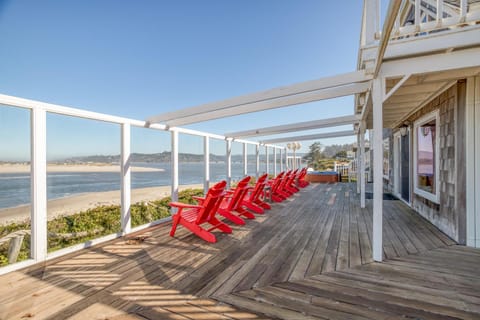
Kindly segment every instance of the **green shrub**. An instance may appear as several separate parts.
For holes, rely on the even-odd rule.
[[[119,232],[121,228],[120,219],[120,206],[113,205],[111,206],[101,206],[67,216],[57,217],[47,222],[48,238],[48,251],[53,251],[64,248],[96,238],[107,235]],[[171,197],[166,197],[161,199],[144,203],[136,203],[131,205],[131,212],[132,226],[137,226],[141,225],[170,216],[170,207]],[[0,238],[19,230],[31,230],[30,221],[19,223],[13,223],[6,225],[0,225]],[[187,189],[179,192],[179,201],[185,203],[196,203],[192,196],[203,196],[203,190],[199,189]],[[30,253],[30,235],[25,235],[17,261],[28,260]],[[8,264],[8,252],[9,242],[0,245],[0,267]]]

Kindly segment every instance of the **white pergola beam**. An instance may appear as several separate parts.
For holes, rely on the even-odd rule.
[[[401,76],[408,74],[412,74],[412,75],[465,68],[480,67],[480,48],[472,48],[469,49],[454,51],[447,54],[443,53],[425,56],[415,57],[399,60],[385,62],[382,64],[381,71],[382,76],[389,78]],[[480,38],[480,29],[478,35]]]
[[[359,117],[355,115],[348,115],[339,117],[302,122],[292,124],[282,125],[249,130],[230,133],[225,134],[225,136],[232,137],[246,137],[261,136],[279,134],[284,133],[293,132],[338,126],[344,125],[353,124],[360,121]]]
[[[301,141],[319,139],[332,138],[348,136],[354,136],[355,132],[352,130],[348,130],[346,131],[341,131],[325,133],[316,134],[299,136],[295,136],[285,137],[268,140],[262,141],[262,143],[278,143],[294,141]]]
[[[167,122],[174,119],[188,117],[221,110],[259,102],[269,100],[276,99],[299,94],[340,86],[371,80],[371,76],[365,75],[365,71],[362,70],[323,78],[268,90],[215,102],[209,103],[172,112],[164,113],[159,115],[153,116],[148,119],[149,123]]]
[[[187,116],[181,117],[166,121],[167,126],[182,126],[190,124],[222,118],[244,114],[262,111],[312,102],[340,97],[351,95],[364,92],[369,88],[370,84],[369,82],[361,82],[359,83],[353,83],[341,86],[327,88],[315,91],[306,92],[301,94],[291,95],[279,98],[266,100],[224,108],[213,111],[206,111],[202,113],[191,114]]]

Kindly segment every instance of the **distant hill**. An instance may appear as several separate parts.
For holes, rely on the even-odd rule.
[[[120,163],[120,155],[92,155],[90,156],[85,156],[68,158],[61,161],[57,161],[55,162],[78,163]],[[164,152],[151,154],[133,153],[131,155],[131,161],[139,163],[163,163],[171,161],[171,152],[165,150]],[[204,156],[201,154],[179,153],[179,162],[203,162]],[[210,162],[226,162],[226,156],[222,156],[210,154]],[[243,162],[243,155],[232,155],[232,162]],[[248,155],[248,162],[255,162],[255,155]],[[265,155],[261,153],[260,158],[261,163],[265,161]],[[269,155],[271,161],[273,161],[273,156]],[[277,159],[278,161],[278,154]]]

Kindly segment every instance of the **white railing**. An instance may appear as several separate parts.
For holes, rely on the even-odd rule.
[[[282,154],[284,147],[261,144],[257,142],[230,138],[220,135],[177,127],[172,128],[159,124],[150,124],[144,121],[120,117],[73,108],[36,101],[0,94],[0,107],[5,106],[29,109],[31,113],[31,205],[31,259],[13,264],[0,268],[0,274],[5,273],[65,254],[142,229],[160,221],[156,221],[132,229],[130,212],[131,200],[131,166],[130,162],[131,144],[131,127],[137,127],[170,132],[171,138],[171,163],[172,167],[171,186],[171,195],[172,201],[178,200],[179,175],[178,140],[179,133],[203,137],[204,147],[204,190],[208,189],[210,180],[209,163],[209,140],[218,139],[225,141],[227,162],[226,177],[230,184],[232,176],[231,165],[231,147],[232,141],[243,144],[244,159],[243,174],[247,174],[247,145],[255,145],[256,151],[256,176],[260,176],[260,146],[273,148],[273,156],[275,160],[274,169],[276,175],[276,158],[277,150],[280,150],[280,170],[283,170],[284,165],[287,161],[286,152]],[[121,176],[121,232],[53,252],[47,254],[47,162],[46,158],[47,142],[46,134],[47,130],[47,113],[51,113],[117,124],[121,126],[121,154],[120,158]],[[266,166],[267,174],[270,168]]]
[[[392,32],[392,39],[400,39],[406,36],[416,36],[427,35],[433,32],[445,31],[461,27],[466,27],[470,25],[475,25],[480,19],[480,4],[469,4],[467,0],[460,0],[458,5],[451,4],[451,1],[437,0],[404,0],[402,6],[403,10],[401,9],[396,19],[395,26]]]
[[[437,33],[475,25],[480,21],[480,3],[471,3],[467,0],[460,0],[453,5],[451,1],[439,0],[403,0],[401,7],[395,21],[394,27],[391,33],[391,40],[401,39],[414,36],[424,36]],[[361,49],[365,47],[378,45],[378,42],[381,37],[380,24],[380,0],[364,0],[364,4],[360,37],[360,47],[359,54],[361,53]]]

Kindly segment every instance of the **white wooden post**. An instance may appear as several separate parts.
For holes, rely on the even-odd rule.
[[[362,122],[360,125],[360,143],[359,147],[360,153],[360,160],[359,169],[357,166],[357,168],[360,172],[360,202],[361,208],[365,208],[365,154],[365,124],[362,120]]]
[[[178,131],[172,129],[171,134],[171,164],[172,168],[171,169],[172,175],[171,180],[172,178],[171,193],[171,199],[173,202],[178,201],[179,174],[178,169],[178,164],[179,160],[178,155]],[[172,214],[176,212],[175,207],[172,207],[171,212]]]
[[[421,0],[415,0],[414,17],[414,22],[416,30],[417,31],[419,31],[420,25],[420,14],[421,4]]]
[[[366,0],[365,5],[365,17],[364,21],[365,25],[365,44],[368,45],[372,44],[375,40],[375,35],[378,31],[379,22],[375,20],[377,20],[379,8],[378,0]]]
[[[468,2],[468,0],[461,0],[460,3],[460,12],[461,22],[464,22],[466,18]]]
[[[288,162],[288,149],[285,149],[285,170],[291,169],[290,168],[290,164]]]
[[[131,168],[130,164],[131,142],[131,128],[130,124],[124,123],[121,128],[121,187],[121,231],[123,235],[130,233],[131,229]]]
[[[210,174],[209,165],[210,159],[209,142],[209,138],[208,136],[204,136],[204,194],[206,194],[207,193],[210,186]]]
[[[245,143],[243,143],[243,175],[244,177],[247,176],[248,172],[248,145]]]
[[[275,177],[277,174],[277,154],[275,146],[273,149],[273,160],[274,171],[273,173]]]
[[[266,160],[265,169],[267,170],[265,170],[268,175],[269,171],[269,157],[268,146],[265,146],[265,162]]]
[[[259,158],[260,150],[260,145],[257,144],[256,147],[256,178],[258,179],[260,175],[259,173],[260,169],[260,162]]]
[[[480,77],[471,77],[467,79],[466,98],[466,148],[466,213],[466,234],[467,232],[466,242],[467,246],[476,247],[480,247],[480,169],[478,162],[480,158]]]
[[[480,185],[480,166],[479,162],[480,158],[480,76],[476,76],[475,79],[475,160],[475,166],[476,164],[475,173],[475,203],[476,207],[475,212],[476,216],[475,218],[476,232],[475,230],[476,237],[475,246],[480,249]]]
[[[31,115],[31,229],[31,254],[33,259],[37,261],[42,261],[46,259],[47,253],[47,207],[46,152],[46,110],[39,108],[33,108]]]
[[[437,0],[436,7],[436,21],[437,27],[441,26],[443,18],[443,0]]]
[[[372,241],[373,253],[373,259],[376,261],[381,262],[383,258],[382,230],[383,224],[383,103],[383,91],[382,78],[373,79],[372,97],[373,101],[373,143],[374,157],[373,162],[374,170],[373,174],[374,178],[373,194],[373,237]]]
[[[361,193],[360,192],[360,151],[360,136],[361,134],[360,129],[357,134],[357,141],[356,164],[356,174],[357,178],[356,180],[357,194]]]
[[[283,149],[279,149],[280,155],[279,153],[280,165],[280,171],[281,173],[284,169],[283,162],[284,161],[283,154]]]
[[[227,189],[229,189],[231,185],[231,157],[232,145],[232,141],[231,139],[227,139],[226,142],[226,146],[227,164],[227,169],[226,173],[227,179]]]

